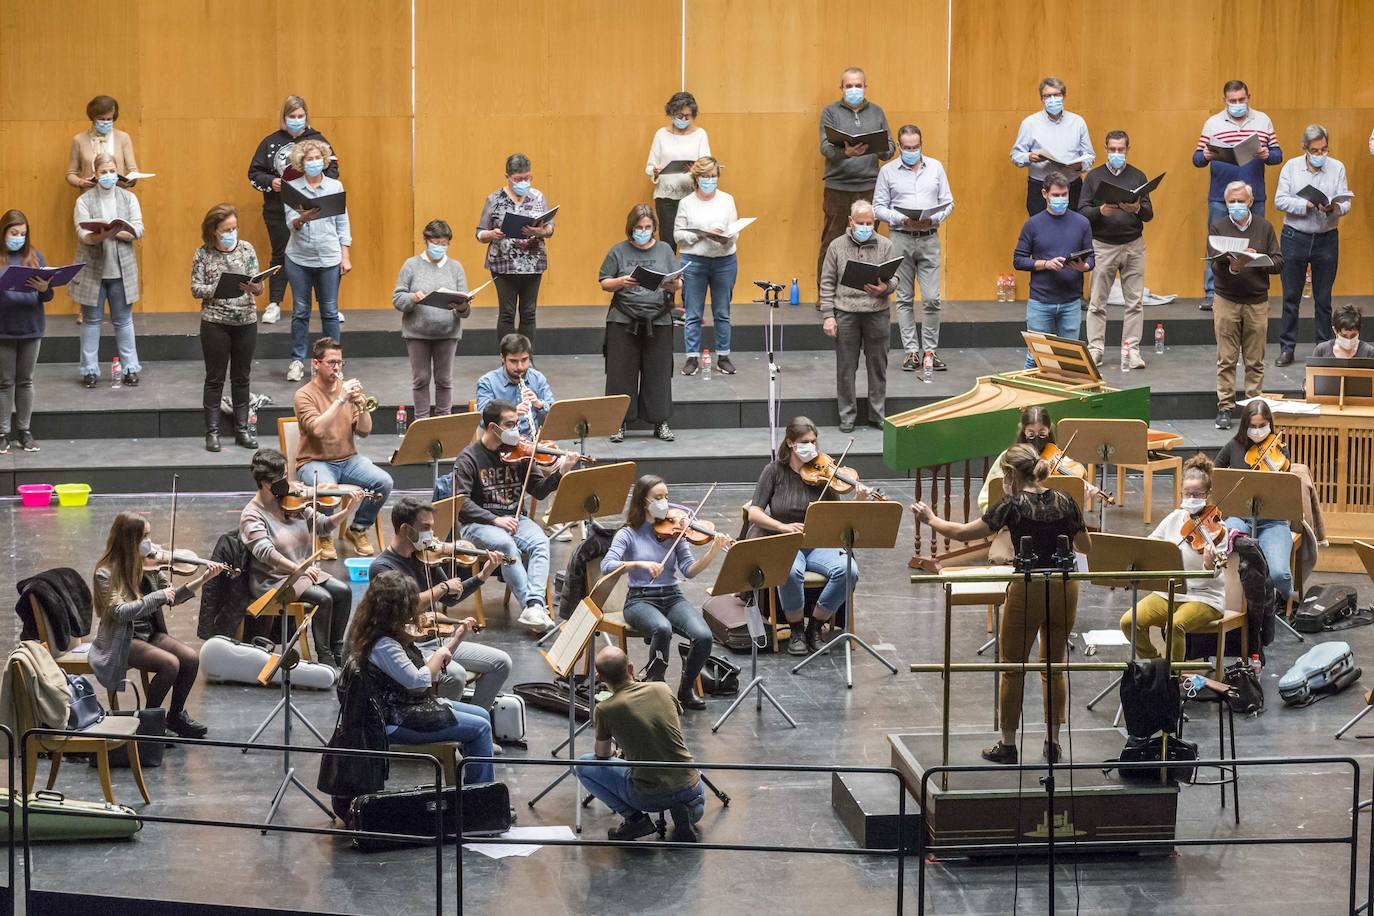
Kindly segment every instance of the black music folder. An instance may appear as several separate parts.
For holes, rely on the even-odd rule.
[[[866,154],[880,154],[887,151],[889,140],[887,132],[883,130],[856,135],[828,126],[825,129],[827,139],[839,146],[865,144],[869,147]]]
[[[841,285],[862,291],[866,285],[890,281],[895,275],[903,259],[899,257],[880,264],[873,264],[852,259],[847,262],[840,280]]]
[[[1094,198],[1095,203],[1106,204],[1135,203],[1143,196],[1152,192],[1158,187],[1167,173],[1162,174],[1133,189],[1119,185],[1109,180],[1103,180],[1097,187]]]
[[[551,221],[560,208],[556,206],[538,215],[531,216],[509,211],[504,214],[500,228],[506,239],[520,240],[526,238],[522,230],[527,226],[542,227]]]
[[[465,292],[443,288],[432,291],[420,300],[421,304],[458,311],[461,317],[467,313],[469,304],[474,297],[493,282],[489,280],[476,288]]]
[[[1234,146],[1221,146],[1214,144],[1207,144],[1213,155],[1213,160],[1243,166],[1259,156],[1263,147],[1263,142],[1259,134],[1253,134]]]
[[[935,216],[949,209],[953,204],[947,204],[925,209],[919,209],[899,207],[894,206],[892,209],[911,219],[918,221],[931,219]]]
[[[346,210],[346,190],[317,197],[306,196],[293,185],[284,182],[281,186],[280,195],[284,203],[294,209],[298,214],[313,209],[320,209],[316,218],[330,217],[343,214]]]
[[[1075,261],[1083,261],[1093,254],[1094,249],[1090,247],[1072,252],[1066,256],[1066,261],[1070,262]]]
[[[1314,185],[1309,185],[1296,192],[1295,196],[1305,199],[1320,207],[1353,199],[1353,194],[1349,192],[1338,193],[1335,197],[1329,197]]]
[[[685,267],[681,267],[675,271],[665,274],[640,265],[635,267],[631,274],[632,277],[640,287],[650,291],[658,290],[664,282],[681,277],[685,271]]]
[[[282,269],[280,264],[251,276],[244,274],[229,272],[221,274],[212,298],[224,300],[235,299],[243,295],[245,291],[240,288],[240,284],[249,283],[258,283]]]

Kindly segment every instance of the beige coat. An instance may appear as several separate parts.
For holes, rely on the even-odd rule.
[[[97,139],[90,128],[74,135],[70,148],[65,180],[71,185],[80,188],[82,179],[94,179],[94,157],[99,152],[108,152],[114,159],[118,174],[125,175],[138,170],[130,136],[116,127],[108,137]]]
[[[34,701],[36,717],[32,724],[37,727],[64,728],[67,723],[70,692],[65,676],[47,649],[38,641],[23,641],[12,651],[0,676],[0,724],[15,732],[16,750],[20,736],[17,732],[18,722],[14,707],[15,690],[13,680],[15,673],[12,663],[17,662],[30,694]]]

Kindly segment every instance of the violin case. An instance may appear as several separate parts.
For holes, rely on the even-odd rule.
[[[1294,629],[1304,633],[1316,633],[1333,628],[1340,620],[1354,616],[1357,610],[1357,593],[1355,588],[1344,585],[1325,585],[1311,587],[1305,594],[1299,607],[1295,610],[1292,621]]]
[[[200,661],[201,671],[208,682],[236,683],[260,686],[257,677],[269,659],[269,652],[256,645],[217,635],[206,640],[201,648]],[[327,665],[302,660],[292,671],[292,687],[328,690],[335,684],[335,671]],[[272,678],[272,686],[280,686],[280,671]]]
[[[1299,707],[1309,705],[1325,696],[1336,694],[1361,678],[1361,669],[1356,666],[1353,654],[1347,642],[1333,641],[1316,645],[1298,659],[1290,670],[1283,675],[1279,682],[1279,694],[1287,705]]]

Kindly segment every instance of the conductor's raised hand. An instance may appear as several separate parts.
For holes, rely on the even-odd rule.
[[[927,504],[918,500],[910,506],[911,510],[918,521],[927,524],[934,518],[934,513],[931,507]]]

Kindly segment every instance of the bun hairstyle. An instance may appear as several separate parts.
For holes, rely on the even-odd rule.
[[[1212,485],[1212,471],[1214,467],[1213,461],[1204,453],[1200,452],[1186,460],[1183,466],[1183,476],[1185,480],[1191,478],[1202,480],[1209,493]]]
[[[1015,493],[1029,486],[1043,482],[1049,475],[1049,463],[1041,458],[1030,445],[1018,444],[1008,449],[1003,458],[1001,464],[1005,478],[1011,485],[1007,492]]]
[[[790,460],[792,449],[792,443],[807,433],[818,434],[818,429],[814,422],[805,416],[797,416],[790,420],[784,430],[784,438],[778,449],[778,461],[785,464]]]

